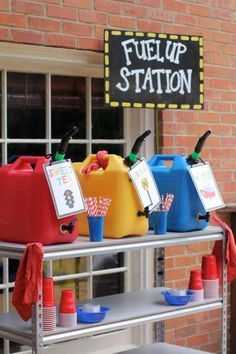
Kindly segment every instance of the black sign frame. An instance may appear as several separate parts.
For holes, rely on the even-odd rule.
[[[113,30],[104,30],[104,67],[105,101],[106,105],[113,107],[129,107],[142,108],[202,110],[204,107],[203,36],[168,34],[163,33],[141,32]]]

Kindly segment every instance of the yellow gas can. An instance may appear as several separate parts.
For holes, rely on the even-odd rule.
[[[138,212],[143,210],[136,191],[128,175],[128,168],[124,163],[124,159],[118,155],[108,154],[104,157],[108,160],[107,168],[101,168],[86,175],[82,174],[82,170],[96,161],[96,154],[91,154],[82,162],[72,163],[76,172],[85,198],[94,197],[111,198],[111,203],[105,218],[104,229],[104,237],[119,238],[130,235],[136,236],[144,234],[148,229],[148,220],[144,215],[138,216]],[[87,217],[87,213],[79,213],[78,225],[80,235],[89,235]]]

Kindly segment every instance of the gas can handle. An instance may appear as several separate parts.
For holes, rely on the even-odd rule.
[[[21,156],[14,162],[13,163],[11,167],[11,170],[30,170],[32,171],[38,169],[43,164],[47,162],[47,159],[43,156]],[[35,166],[35,167],[32,166],[36,165]]]
[[[158,161],[173,161],[180,156],[181,157],[185,156],[181,154],[178,155],[174,154],[162,154],[164,155],[160,154],[161,155],[156,154],[158,155],[154,155],[149,161],[150,166],[154,166],[156,165]]]

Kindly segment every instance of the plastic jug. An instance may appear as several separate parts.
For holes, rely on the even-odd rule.
[[[201,230],[207,226],[207,221],[199,219],[199,216],[204,216],[206,213],[195,188],[188,170],[188,166],[185,155],[155,155],[148,161],[160,194],[173,193],[174,195],[174,199],[168,214],[168,220],[167,227],[168,231],[172,231],[181,232],[195,230]],[[167,161],[172,161],[172,167],[166,167],[165,162]],[[150,225],[151,221],[151,215],[150,218]]]
[[[124,159],[119,156],[111,154],[107,154],[108,163],[106,169],[99,169],[95,171],[91,171],[89,175],[85,175],[82,173],[82,169],[94,162],[96,155],[91,153],[83,162],[74,163],[73,165],[76,172],[85,198],[90,196],[107,198],[107,197],[111,198],[111,203],[109,207],[108,212],[105,218],[104,227],[104,237],[119,238],[129,235],[143,235],[148,229],[148,220],[144,215],[138,216],[138,211],[142,209],[137,193],[132,183],[129,178],[128,172],[128,168],[124,163]],[[79,215],[79,229],[81,235],[89,235],[87,216],[86,212]]]
[[[14,163],[5,165],[0,168],[0,240],[9,242],[22,243],[39,242],[45,245],[60,243],[66,243],[74,241],[78,234],[78,229],[74,225],[76,221],[74,216],[58,219],[56,218],[56,214],[42,165],[50,161],[44,157],[39,157],[21,156]]]

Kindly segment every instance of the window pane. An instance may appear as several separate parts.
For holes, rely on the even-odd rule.
[[[52,112],[52,138],[62,138],[66,132],[74,126],[77,126],[79,130],[75,137],[76,138],[86,138],[86,115],[85,78],[81,77],[72,77],[56,76],[52,76],[51,80]]]
[[[65,158],[71,159],[72,162],[77,162],[82,161],[85,159],[86,155],[86,146],[81,144],[69,144],[67,150],[66,155],[65,153]],[[52,147],[52,153],[54,156],[58,148],[58,144],[53,144]]]
[[[104,79],[93,78],[92,81],[92,139],[116,139],[123,138],[123,108],[113,108],[104,105]]]
[[[46,150],[45,145],[41,144],[30,144],[23,143],[19,144],[8,144],[8,162],[10,163],[14,161],[17,157],[25,155],[32,156],[43,156],[46,154]]]
[[[119,144],[116,145],[112,144],[93,144],[92,149],[92,153],[96,154],[97,152],[101,150],[105,150],[110,154],[115,154],[124,157],[123,155],[123,151],[124,151],[123,145]]]
[[[7,76],[7,107],[8,123],[7,130],[9,138],[44,138],[45,136],[45,76],[40,74],[30,74],[9,72]]]
[[[107,274],[95,276],[93,278],[93,291],[94,297],[97,297],[121,293],[124,291],[124,274],[122,271],[121,273]],[[123,253],[118,253],[114,254],[109,254],[101,255],[93,257],[93,270],[109,269],[121,267],[124,265],[124,257]]]
[[[75,297],[76,299],[80,300],[84,300],[88,298],[87,287],[88,282],[87,278],[83,278],[85,279],[73,280],[69,280],[57,282],[54,282],[54,293],[55,303],[58,304],[60,303],[61,293],[62,290],[65,289],[70,289],[74,291]]]

